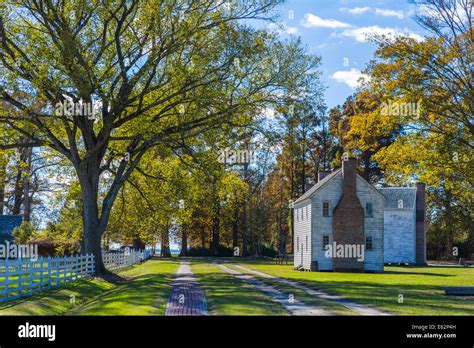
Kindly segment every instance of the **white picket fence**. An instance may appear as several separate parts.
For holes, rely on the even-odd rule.
[[[0,260],[0,302],[14,299],[56,287],[76,280],[88,276],[93,275],[95,271],[94,256],[91,254],[74,256],[50,258],[39,258],[35,261],[28,259],[13,259]]]
[[[102,254],[105,267],[109,270],[115,270],[133,265],[134,264],[142,262],[146,260],[152,256],[150,251],[146,250],[134,251],[133,250],[129,252],[103,252]]]
[[[42,257],[35,261],[28,259],[13,259],[0,260],[0,302],[3,302],[49,289],[95,274],[95,260],[94,255],[90,254],[73,256],[49,258]],[[103,258],[105,266],[108,270],[114,270],[129,266],[146,260],[152,256],[150,250],[143,250],[141,251],[132,251],[129,253],[111,253],[103,252]]]

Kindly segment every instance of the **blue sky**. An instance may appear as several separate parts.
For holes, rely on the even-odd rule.
[[[316,54],[322,57],[323,82],[327,87],[325,94],[325,101],[329,108],[343,103],[347,96],[355,92],[358,78],[368,62],[372,59],[376,46],[366,40],[366,36],[374,33],[392,35],[408,35],[416,39],[421,39],[425,31],[413,19],[417,7],[405,0],[392,1],[384,0],[287,0],[285,4],[280,7],[280,27],[270,24],[269,29],[279,32],[282,38],[292,35],[300,36],[311,53]]]

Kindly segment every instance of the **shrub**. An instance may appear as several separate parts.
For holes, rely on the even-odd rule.
[[[212,256],[212,255],[209,249],[203,247],[199,247],[199,246],[197,247],[192,247],[189,249],[188,250],[187,255],[190,256]]]
[[[202,246],[192,247],[188,250],[187,255],[190,256],[197,257],[195,256],[208,257],[216,256],[223,257],[230,257],[234,256],[233,253],[233,249],[229,247],[227,247],[220,245],[215,256],[210,249],[201,247]]]
[[[13,230],[12,235],[14,238],[16,244],[25,244],[34,237],[36,231],[34,227],[30,222],[26,221],[23,221],[21,225],[17,227]]]
[[[261,256],[265,256],[273,258],[275,258],[279,253],[278,251],[274,246],[270,245],[263,244],[261,247]]]
[[[57,256],[58,254],[56,250],[56,247],[52,240],[48,237],[44,238],[41,238],[30,241],[30,243],[29,244],[38,246],[38,252],[39,256],[46,257],[50,256],[53,257]]]

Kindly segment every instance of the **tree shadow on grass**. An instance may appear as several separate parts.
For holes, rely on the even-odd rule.
[[[368,304],[400,314],[411,315],[474,315],[474,298],[470,299],[463,298],[449,297],[440,292],[440,286],[436,285],[425,285],[387,284],[347,281],[349,282],[321,282],[309,280],[297,280],[297,282],[305,285],[316,290],[321,290],[330,294],[343,296],[349,301]],[[402,294],[403,302],[399,303]]]
[[[380,274],[382,275],[384,274],[403,275],[420,275],[427,276],[446,277],[452,277],[457,275],[451,274],[429,273],[427,272],[410,272],[398,271],[388,270],[384,270],[384,272]]]
[[[0,303],[0,315],[4,314],[11,315],[42,315],[61,314],[69,309],[74,306],[70,303],[71,295],[76,295],[75,299],[79,304],[88,297],[96,296],[106,290],[102,287],[100,283],[92,282],[85,280],[77,280],[79,281],[48,290],[7,302]],[[14,313],[8,311],[14,308]],[[2,313],[3,309],[6,312]]]
[[[172,275],[167,272],[162,274],[151,274],[140,276],[121,284],[117,285],[117,287],[98,296],[81,307],[68,313],[74,315],[152,315],[163,314],[164,308],[163,303],[165,303],[171,289],[170,283],[172,279]]]
[[[199,280],[206,293],[210,312],[213,314],[228,315],[284,315],[287,313],[286,309],[273,301],[265,294],[249,285],[237,279],[233,279],[225,274],[216,272],[216,273],[199,274]]]

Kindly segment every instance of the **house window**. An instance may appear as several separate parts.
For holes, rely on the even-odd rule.
[[[308,251],[308,236],[306,235],[305,237],[306,251]]]
[[[323,202],[323,211],[322,213],[324,217],[328,217],[329,215],[329,202]]]
[[[326,250],[326,245],[329,245],[329,236],[327,235],[323,235],[323,250]]]
[[[373,217],[373,206],[371,202],[366,202],[366,208],[365,212],[366,212],[365,216],[371,218]]]
[[[299,252],[299,237],[297,237],[297,243],[296,241],[297,247],[297,252]]]
[[[369,236],[367,237],[366,238],[366,250],[372,250],[373,248],[372,238],[373,237]]]
[[[295,211],[296,215],[295,213],[296,217],[296,220],[298,223],[299,219],[299,209],[296,209]]]

